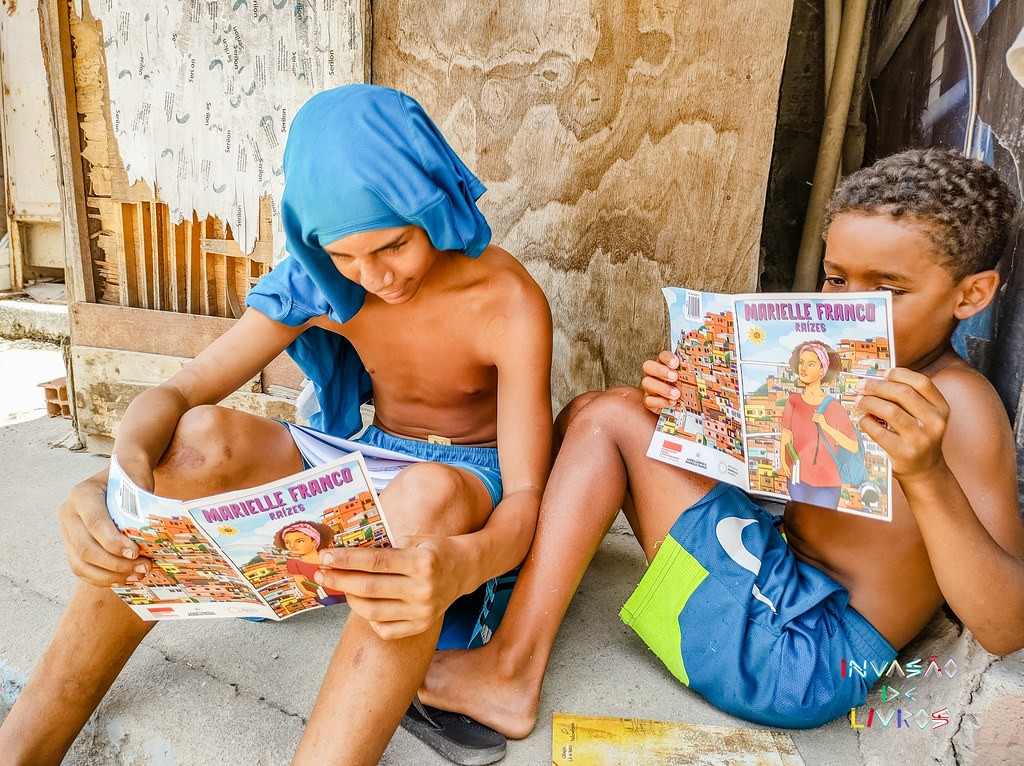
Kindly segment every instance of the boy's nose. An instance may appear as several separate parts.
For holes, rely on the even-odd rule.
[[[385,264],[371,262],[363,264],[361,269],[359,269],[359,284],[371,293],[378,293],[386,289],[394,280],[394,274],[391,273],[391,269]]]
[[[374,293],[378,293],[387,289],[393,281],[393,275],[391,271],[385,268],[363,268],[361,275],[361,285],[369,292]]]

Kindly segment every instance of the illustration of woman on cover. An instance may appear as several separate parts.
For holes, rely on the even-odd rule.
[[[346,601],[343,592],[327,589],[314,582],[313,577],[320,568],[320,551],[332,547],[333,531],[329,526],[315,521],[301,520],[287,525],[277,532],[274,538],[274,545],[288,553],[287,570],[301,590],[315,595],[318,603],[325,606]]]
[[[826,392],[822,389],[836,380],[841,370],[841,359],[836,351],[821,341],[808,341],[797,346],[790,359],[790,366],[803,390],[788,397],[781,420],[781,455],[779,472],[787,478],[788,491],[792,500],[832,509],[838,508],[842,486],[838,468],[832,455],[840,448],[852,453],[858,452],[859,446],[853,424],[846,410],[838,400],[831,397],[825,407]]]

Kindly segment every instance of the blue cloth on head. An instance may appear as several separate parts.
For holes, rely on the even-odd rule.
[[[281,207],[288,256],[251,290],[245,302],[275,320],[294,327],[322,314],[344,324],[362,308],[366,290],[341,275],[322,247],[352,233],[414,224],[425,230],[434,248],[479,256],[490,242],[491,230],[474,202],[486,189],[468,170],[415,99],[395,90],[371,85],[348,85],[319,93],[308,100],[296,114],[290,128],[284,156],[285,187]],[[338,334],[316,327],[304,331],[288,348],[288,352],[313,385],[321,410],[309,421],[312,428],[347,437],[360,428],[359,405],[373,396],[370,379],[349,341]]]

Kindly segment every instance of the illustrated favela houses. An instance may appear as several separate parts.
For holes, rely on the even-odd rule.
[[[176,517],[166,518],[153,516],[148,526],[123,531],[139,545],[141,555],[152,558],[156,563],[142,582],[113,588],[127,602],[134,605],[150,604],[157,601],[183,603],[196,602],[239,602],[260,603],[247,584],[216,551],[210,542],[189,517]]]
[[[701,327],[681,333],[674,351],[681,361],[677,386],[680,391],[680,401],[674,412],[663,416],[659,429],[681,439],[713,447],[742,461],[741,422],[734,337],[733,312],[727,311],[720,313],[706,313]]]
[[[270,544],[240,567],[245,580],[220,556],[201,530],[187,517],[162,518],[153,516],[149,525],[134,529],[126,529],[125,533],[139,544],[143,555],[153,558],[157,563],[143,581],[113,589],[128,603],[136,605],[150,604],[157,601],[182,603],[237,602],[259,603],[246,581],[254,587],[279,616],[284,616],[318,605],[314,594],[301,590],[287,571],[287,559],[285,552]],[[333,547],[378,546],[386,540],[386,530],[370,493],[366,491],[347,501],[324,511],[323,522],[333,529]]]
[[[278,615],[283,616],[317,605],[315,594],[301,590],[287,571],[287,558],[281,550],[272,545],[268,545],[242,568],[243,573]],[[368,490],[343,503],[326,509],[323,514],[322,522],[333,529],[333,547],[379,547],[386,539],[385,527]]]

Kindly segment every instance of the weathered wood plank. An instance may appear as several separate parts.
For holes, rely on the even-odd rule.
[[[67,191],[62,197],[65,257],[68,274],[66,281],[69,300],[96,300],[92,261],[92,245],[89,237],[88,218],[85,201],[85,186],[81,161],[81,146],[71,47],[70,21],[67,2],[51,2],[40,5],[40,18],[43,30],[43,55],[48,77],[52,103],[61,184]]]
[[[78,345],[89,347],[192,358],[232,326],[234,319],[150,311],[142,309],[84,303],[74,303],[70,308],[72,332]],[[301,387],[302,374],[288,356],[283,353],[263,370],[263,388],[274,385],[297,389]]]
[[[135,255],[136,251],[137,236],[135,228],[135,206],[131,204],[121,204],[120,236],[120,245],[117,252],[120,278],[120,288],[121,304],[125,306],[138,307],[142,306],[138,286],[138,263]]]
[[[118,426],[130,402],[140,393],[161,383],[183,367],[188,362],[187,358],[78,346],[72,349],[71,358],[80,428],[87,436],[115,438]],[[224,406],[260,415],[294,421],[295,411],[293,400],[260,394],[260,383],[258,375],[220,403]]]
[[[257,241],[253,253],[247,255],[241,251],[240,247],[234,239],[214,238],[202,238],[201,246],[207,253],[222,255],[234,258],[249,258],[256,261],[269,263],[273,261],[272,245],[270,241]]]
[[[739,0],[727,3],[619,3],[608,0],[531,4],[449,2],[442,5],[402,1],[374,4],[373,82],[399,88],[419,99],[455,148],[490,190],[480,201],[498,243],[522,260],[544,289],[552,305],[555,327],[554,393],[557,404],[586,389],[637,381],[640,362],[666,344],[668,322],[659,287],[671,283],[712,290],[740,291],[755,288],[758,270],[759,236],[780,81],[792,10],[792,0]]]
[[[121,350],[90,347],[80,345],[73,348],[71,354],[73,360],[84,367],[92,367],[102,372],[110,379],[125,383],[155,386],[165,381],[181,370],[191,359],[186,357]],[[261,391],[260,375],[257,374],[241,385],[237,390],[242,392],[257,393]]]
[[[923,0],[894,0],[889,6],[880,24],[881,37],[872,60],[871,74],[872,79],[879,76],[906,35],[916,17]]]
[[[73,331],[79,345],[110,349],[121,349],[140,352],[192,358],[232,326],[234,320],[185,314],[180,315],[134,308],[83,303],[76,303],[71,306],[70,313]]]

